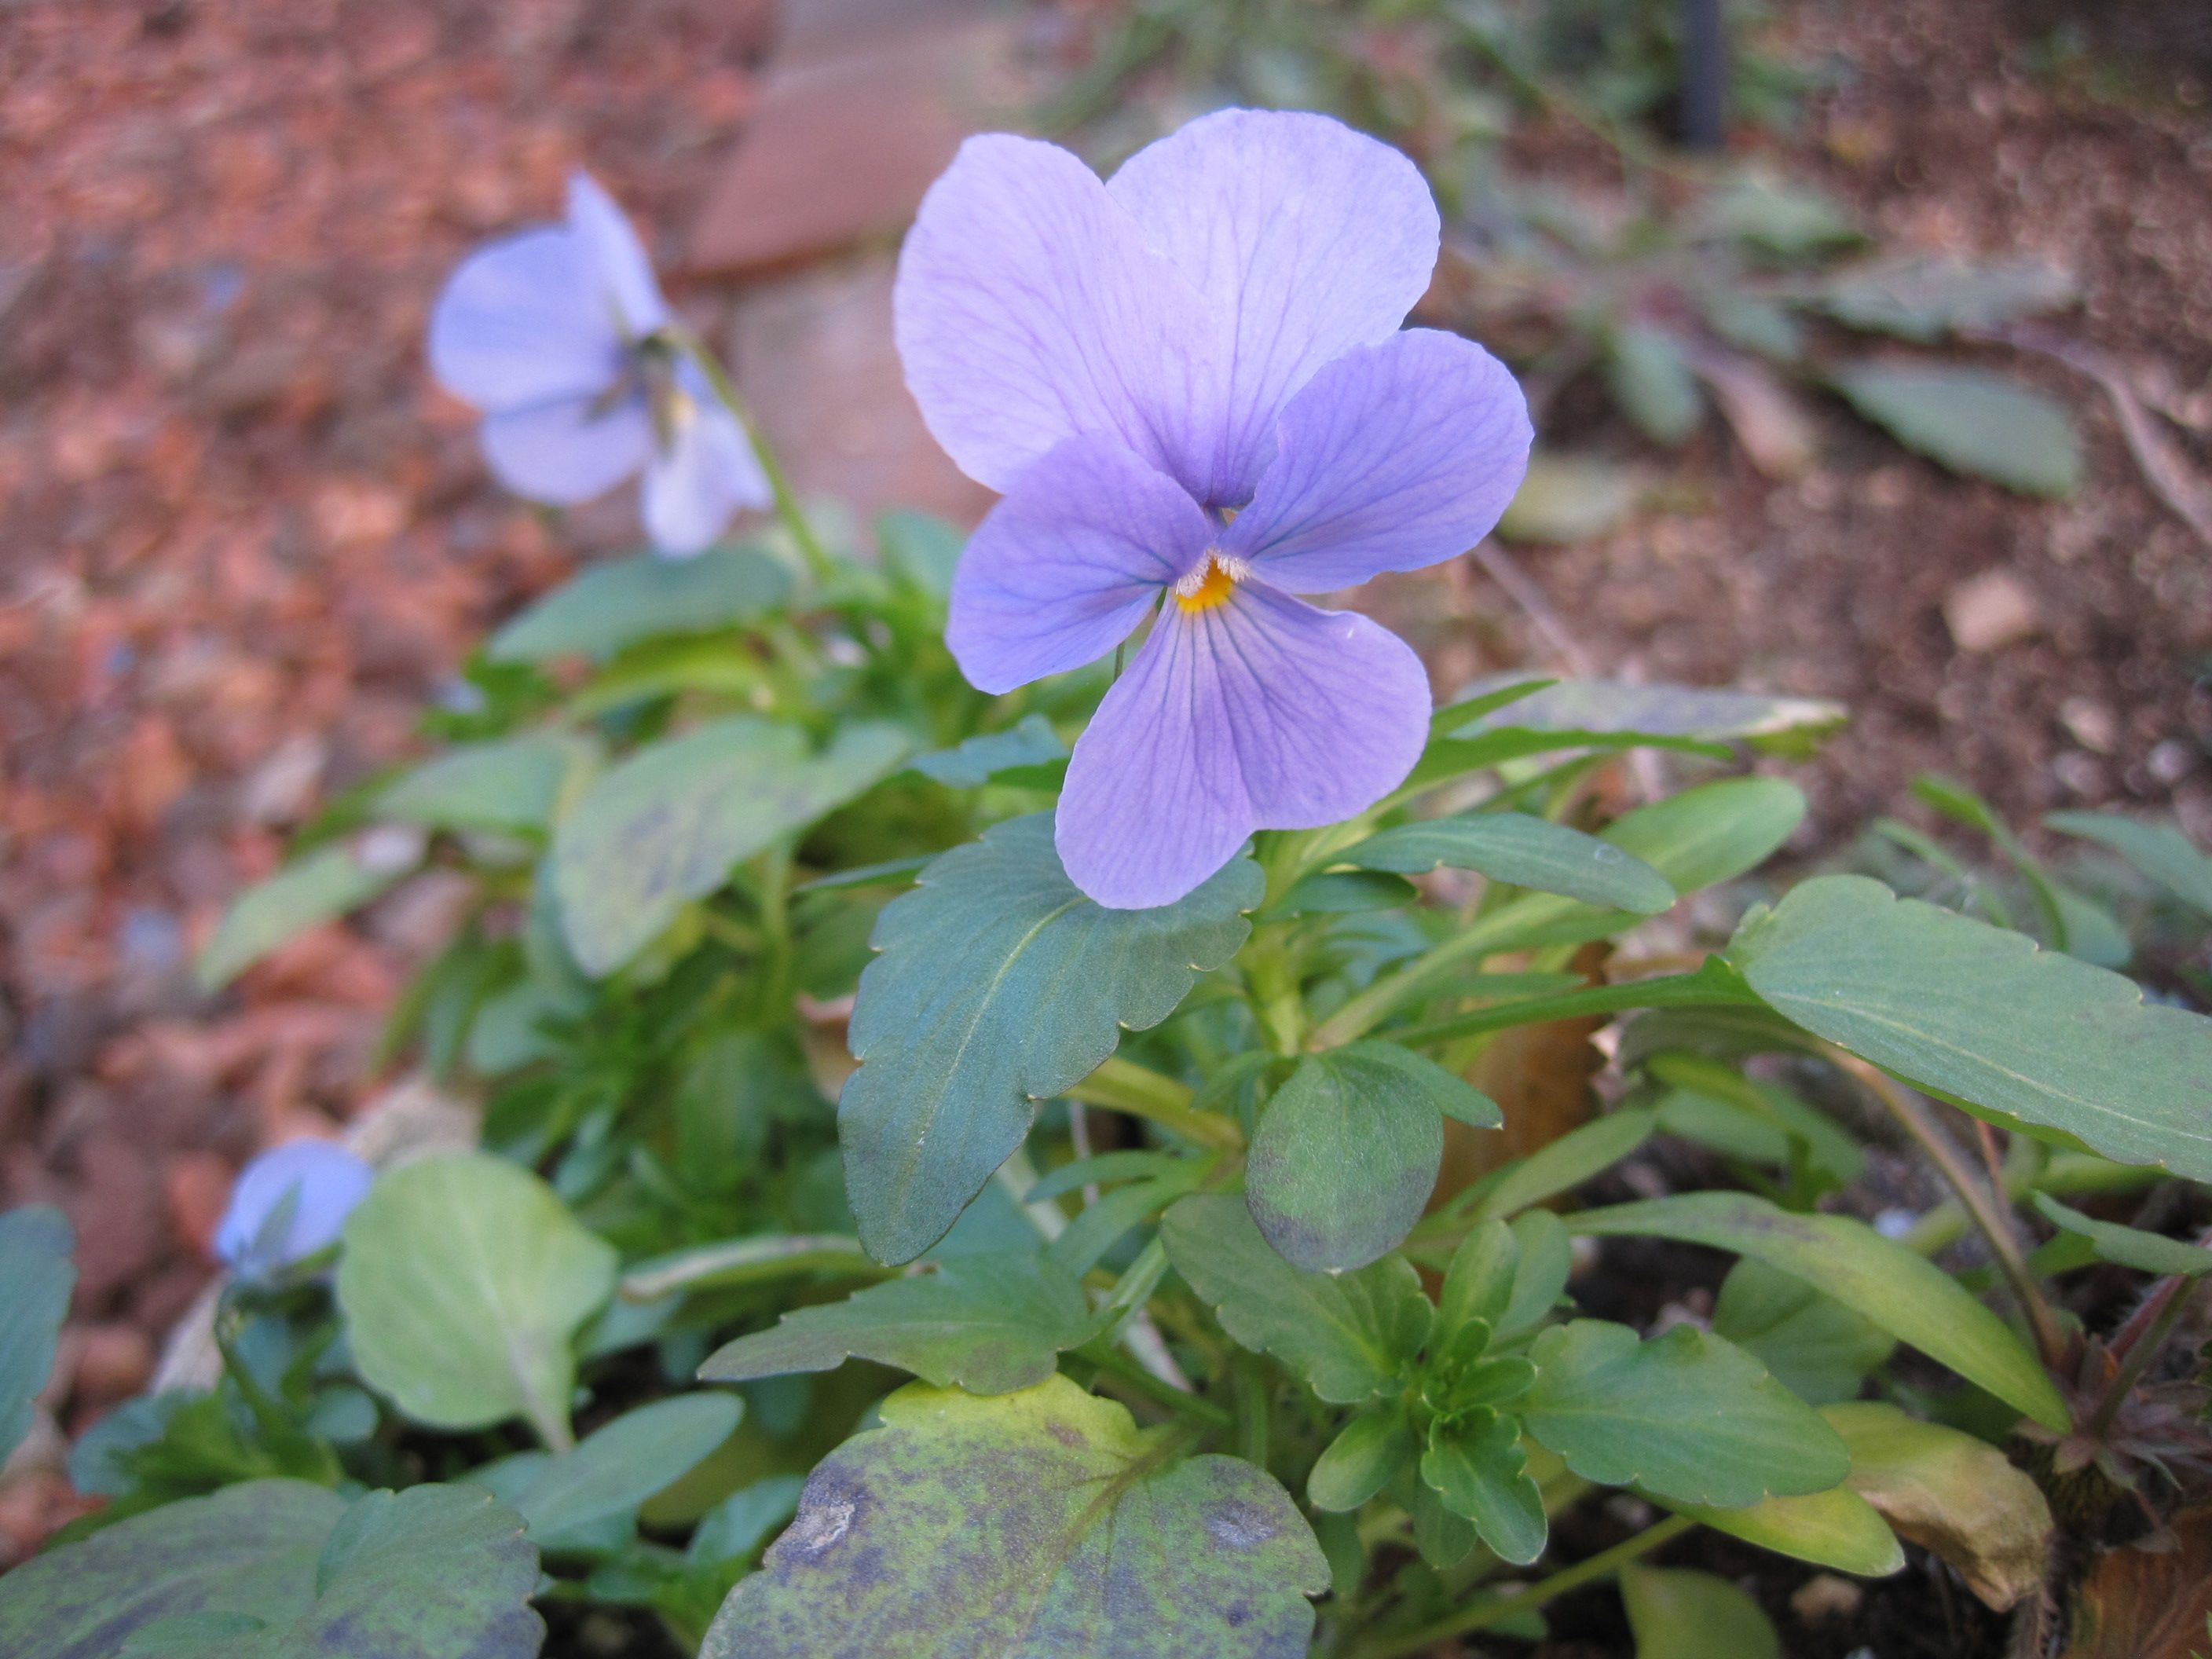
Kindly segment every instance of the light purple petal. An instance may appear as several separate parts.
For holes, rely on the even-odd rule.
[[[653,448],[652,430],[642,397],[626,398],[603,410],[596,397],[574,397],[494,413],[483,424],[482,441],[491,470],[507,487],[526,498],[550,505],[571,506],[596,497],[637,472],[647,464]]]
[[[1323,365],[1352,348],[1387,338],[1426,289],[1438,254],[1440,220],[1420,172],[1399,152],[1324,115],[1229,109],[1197,119],[1134,155],[1110,179],[1109,194],[1136,219],[1150,245],[1168,257],[1205,295],[1212,317],[1205,404],[1206,450],[1179,472],[1207,506],[1236,506],[1249,500],[1273,446],[1275,419],[1291,397]]]
[[[428,346],[434,374],[450,393],[485,410],[498,410],[561,398],[589,395],[613,384],[622,373],[624,351],[580,243],[563,227],[544,227],[495,241],[467,257],[449,277],[433,307]]]
[[[952,585],[946,641],[967,678],[978,688],[995,694],[1095,660],[1131,633],[1164,588],[1195,562],[1208,544],[1212,526],[1183,488],[1109,439],[1078,438],[1061,444],[1030,468],[979,526],[963,550]]]
[[[993,133],[967,139],[952,165],[930,188],[902,251],[895,294],[896,333],[908,383],[933,435],[966,474],[1003,494],[1025,468],[1063,440],[1080,434],[1109,435],[1173,477],[1196,445],[1191,383],[1209,331],[1203,301],[1166,259],[1147,249],[1137,228],[1081,160],[1050,143]]]
[[[681,408],[668,448],[657,449],[647,468],[641,502],[642,518],[656,550],[678,557],[695,555],[714,543],[739,510],[768,506],[772,495],[763,470],[743,428],[700,382]]]
[[[347,1216],[368,1190],[374,1174],[366,1163],[331,1141],[300,1139],[262,1152],[240,1172],[213,1241],[218,1257],[235,1268],[250,1271],[280,1267],[323,1249],[337,1240]],[[275,1237],[264,1237],[289,1195],[291,1200],[290,1224]]]
[[[568,225],[587,252],[601,292],[602,303],[612,305],[629,338],[636,341],[665,326],[669,315],[647,255],[632,225],[606,191],[580,170],[570,177],[568,196]]]
[[[1455,334],[1415,329],[1352,352],[1323,368],[1282,412],[1277,454],[1250,505],[1231,526],[1224,550],[1250,561],[1266,580],[1293,592],[1322,592],[1352,586],[1382,572],[1416,569],[1466,551],[1492,529],[1522,479],[1532,434],[1524,398],[1510,372],[1481,347]]]
[[[1425,674],[1413,650],[1373,622],[1352,613],[1322,611],[1248,579],[1224,603],[1192,613],[1170,600],[1135,661],[1109,691],[1075,748],[1057,812],[1056,842],[1067,874],[1079,888],[1109,908],[1165,905],[1193,890],[1233,855],[1251,830],[1329,825],[1364,810],[1405,779],[1425,744],[1432,704]]]

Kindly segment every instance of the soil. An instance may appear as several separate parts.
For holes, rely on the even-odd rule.
[[[569,167],[586,162],[668,249],[750,108],[769,5],[712,0],[159,0],[91,6],[0,5],[0,163],[11,184],[0,250],[0,1206],[58,1200],[80,1230],[81,1285],[53,1399],[69,1431],[144,1384],[155,1343],[206,1279],[206,1243],[235,1165],[272,1136],[344,1117],[367,1096],[378,1020],[450,917],[451,894],[422,888],[293,946],[218,1000],[192,991],[189,951],[322,800],[413,748],[416,717],[486,627],[623,532],[621,506],[555,529],[485,482],[467,415],[428,387],[418,341],[437,282],[474,241],[550,212]],[[2061,805],[2172,813],[2212,844],[2212,555],[2144,484],[2100,392],[2053,364],[2009,363],[2076,410],[2089,448],[2088,483],[2073,501],[2039,504],[1952,478],[1823,407],[1821,461],[1792,482],[1762,479],[1716,424],[1675,461],[1666,507],[1591,544],[1516,555],[1585,655],[1607,672],[1837,697],[1854,722],[1800,777],[1816,802],[1801,854],[1832,846],[1926,768],[1961,776],[2021,823]],[[1894,246],[2048,255],[2075,271],[2084,302],[2057,326],[2115,360],[2189,468],[2212,477],[2212,69],[2185,6],[1791,0],[1775,7],[1779,47],[1836,70],[1792,137],[1741,138],[1834,191]],[[1996,1652],[1969,1600],[1918,1559],[1850,1620],[1792,1630],[1793,1655]],[[1527,619],[1480,576],[1380,592],[1449,678],[1534,659]],[[2034,613],[2025,637],[1988,651],[1959,648],[1942,609],[1965,580],[2006,570]],[[70,1512],[50,1451],[0,1492],[0,1565]],[[1616,1602],[1598,1594],[1562,1601],[1548,1659],[1622,1651]],[[1668,1558],[1752,1575],[1777,1613],[1802,1577],[1722,1540],[1687,1540]],[[1570,396],[1560,435],[1638,456],[1633,437]],[[1540,125],[1523,142],[1571,172],[1607,163]],[[1698,1283],[1696,1263],[1667,1261],[1668,1295]]]

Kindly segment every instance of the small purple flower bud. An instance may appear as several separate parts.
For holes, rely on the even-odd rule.
[[[369,1189],[374,1173],[364,1161],[331,1141],[303,1138],[260,1152],[240,1172],[214,1240],[216,1255],[233,1269],[247,1275],[270,1273],[319,1253],[337,1241],[347,1216]]]

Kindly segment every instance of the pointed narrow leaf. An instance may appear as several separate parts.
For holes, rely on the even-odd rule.
[[[1474,1213],[1478,1221],[1506,1218],[1577,1186],[1636,1151],[1656,1127],[1656,1117],[1648,1109],[1627,1107],[1579,1127],[1505,1168],[1484,1193]]]
[[[1842,368],[1833,377],[1834,385],[1863,416],[1887,430],[1903,445],[1955,472],[1984,477],[2021,493],[2049,497],[2069,497],[2079,488],[2083,469],[2082,453],[2070,419],[2063,405],[2021,383],[1988,371],[1952,365],[1865,362]]]
[[[1214,1309],[1224,1331],[1243,1346],[1272,1353],[1304,1376],[1318,1395],[1334,1403],[1356,1404],[1391,1385],[1428,1335],[1432,1310],[1413,1267],[1395,1255],[1356,1272],[1335,1275],[1303,1271],[1286,1263],[1259,1233],[1241,1196],[1201,1194],[1179,1201],[1163,1218],[1161,1234],[1170,1260],[1198,1295]]]
[[[1849,326],[1931,344],[1954,330],[1981,329],[2056,308],[2073,299],[2075,287],[2069,274],[2035,258],[1971,264],[1956,259],[1908,256],[1844,270],[1826,282],[1818,294],[1820,308]]]
[[[714,547],[690,559],[670,559],[650,554],[589,568],[567,584],[540,599],[494,635],[484,650],[492,661],[544,661],[569,654],[605,659],[628,645],[658,635],[707,633],[756,618],[780,606],[791,592],[792,580],[785,568],[765,552],[750,546]]]
[[[1784,780],[1748,775],[1698,786],[1629,812],[1607,829],[1602,838],[1633,854],[1658,872],[1679,893],[1690,894],[1747,873],[1781,848],[1802,821],[1808,807],[1802,792]]]
[[[422,832],[392,826],[310,852],[239,895],[195,960],[195,974],[204,991],[220,990],[253,963],[311,928],[342,916],[378,897],[415,868],[424,848]]]
[[[552,877],[565,936],[580,967],[601,977],[625,963],[670,924],[682,905],[721,888],[734,866],[860,794],[896,766],[911,744],[903,732],[883,724],[848,726],[818,756],[797,727],[738,715],[643,748],[600,776],[560,823],[554,841]]]
[[[1328,1588],[1328,1567],[1296,1504],[1264,1471],[1230,1456],[1172,1457],[1158,1432],[1139,1433],[1126,1410],[1058,1376],[1035,1389],[984,1400],[912,1384],[883,1402],[883,1427],[857,1436],[818,1465],[806,1483],[796,1519],[726,1603],[708,1634],[700,1659],[935,1659],[988,1653],[996,1659],[1072,1659],[1095,1655],[1271,1659],[1304,1652],[1314,1618],[1306,1599]]]
[[[1502,1341],[1534,1328],[1551,1315],[1565,1292],[1572,1266],[1571,1237],[1559,1217],[1548,1210],[1531,1210],[1513,1218],[1510,1227],[1519,1250],[1510,1303],[1494,1334]]]
[[[1436,1426],[1420,1466],[1421,1477],[1450,1510],[1473,1523],[1484,1543],[1503,1560],[1521,1566],[1533,1562],[1542,1553],[1549,1533],[1541,1492],[1528,1474],[1518,1423],[1493,1411],[1480,1411],[1462,1422]]]
[[[1418,1445],[1403,1409],[1393,1405],[1376,1408],[1352,1419],[1316,1461],[1308,1477],[1307,1493],[1316,1509],[1340,1513],[1357,1509],[1380,1492],[1413,1461]]]
[[[2029,939],[1916,900],[1898,898],[1880,883],[1860,876],[1826,876],[1799,884],[1772,909],[1746,919],[1727,952],[1761,1000],[1796,1024],[1912,1081],[2027,1125],[2059,1131],[2120,1162],[2156,1164],[2195,1180],[2212,1179],[2212,1121],[2203,1106],[2212,1079],[2212,1020],[2166,1006],[2147,1006],[2133,981],[2070,957],[2040,951]]]
[[[1881,1577],[1901,1571],[1907,1562],[1901,1544],[1881,1513],[1847,1485],[1817,1493],[1768,1498],[1753,1505],[1724,1509],[1656,1500],[1673,1511],[1762,1548],[1861,1577]]]
[[[1462,814],[1387,829],[1348,849],[1342,859],[1364,869],[1403,874],[1420,874],[1443,866],[1472,870],[1498,883],[1569,896],[1589,903],[1650,915],[1671,907],[1677,895],[1656,870],[1607,842],[1528,814],[1504,811]]]
[[[1582,1212],[1566,1219],[1571,1230],[1585,1235],[1669,1237],[1753,1257],[1807,1282],[2043,1424],[2062,1432],[2069,1423],[2065,1407],[2042,1367],[2003,1322],[1926,1259],[1857,1221],[1839,1216],[1793,1213],[1749,1194],[1713,1192],[1681,1194]]]
[[[1010,729],[970,737],[955,746],[920,755],[910,762],[911,769],[951,788],[974,788],[989,782],[994,775],[1011,768],[1033,766],[1068,757],[1069,750],[1042,714],[1030,714]]]
[[[1778,1633],[1756,1601],[1735,1585],[1711,1573],[1690,1570],[1659,1569],[1632,1563],[1621,1571],[1620,1590],[1635,1643],[1636,1659],[1782,1659]]]
[[[1545,684],[1502,712],[1486,714],[1477,721],[1438,727],[1463,738],[1500,726],[1618,734],[1632,732],[1720,742],[1747,740],[1755,744],[1813,738],[1844,723],[1848,711],[1838,702],[1719,688],[1577,678]],[[1473,690],[1514,676],[1478,681]]]
[[[74,1233],[64,1212],[50,1206],[32,1206],[0,1214],[0,1464],[3,1464],[31,1426],[33,1402],[46,1385],[52,1370],[60,1328],[66,1316],[76,1276],[71,1257]]]
[[[2118,815],[2088,812],[2059,812],[2047,815],[2043,821],[2048,828],[2101,844],[2124,859],[2135,869],[2208,918],[2212,918],[2212,856],[2198,849],[2176,826],[2144,823]]]
[[[1473,1228],[1453,1255],[1443,1281],[1437,1303],[1437,1329],[1448,1334],[1478,1318],[1494,1328],[1504,1317],[1511,1299],[1521,1255],[1519,1242],[1505,1221],[1492,1219]]]
[[[1525,1429],[1584,1478],[1607,1485],[1638,1485],[1660,1497],[1725,1508],[1752,1504],[1769,1496],[1808,1493],[1836,1486],[1850,1470],[1844,1443],[1813,1410],[1777,1382],[1758,1361],[1725,1340],[1685,1325],[1644,1341],[1626,1326],[1582,1319],[1542,1333],[1530,1353],[1539,1370],[1536,1386],[1520,1407]]]
[[[2123,1224],[2099,1221],[2041,1192],[2033,1194],[2033,1203],[2045,1219],[2062,1231],[2087,1239],[2101,1260],[2154,1274],[2175,1274],[2194,1278],[2212,1273],[2212,1249]]]
[[[529,732],[507,739],[458,745],[386,785],[376,799],[376,809],[381,816],[444,830],[543,831],[551,823],[573,769],[595,763],[592,744],[574,734],[550,731]]]
[[[849,1194],[866,1248],[884,1262],[910,1261],[936,1241],[1028,1132],[1038,1102],[1073,1086],[1113,1054],[1121,1029],[1146,1030],[1171,1014],[1201,973],[1224,963],[1243,942],[1264,885],[1256,865],[1239,857],[1176,904],[1148,910],[1108,910],[1084,896],[1065,876],[1054,846],[1051,815],[1038,814],[1002,823],[930,865],[916,890],[884,908],[872,942],[881,954],[863,972],[848,1041],[861,1065],[846,1085],[838,1109]]]
[[[1461,1079],[1413,1052],[1389,1042],[1366,1040],[1308,1056],[1268,1104],[1252,1141],[1247,1172],[1247,1200],[1262,1235],[1292,1265],[1325,1272],[1364,1267],[1401,1243],[1422,1212],[1435,1183],[1443,1147],[1443,1116],[1476,1117],[1493,1127],[1500,1121],[1496,1107]]]
[[[522,1415],[556,1444],[565,1440],[575,1370],[574,1333],[613,1292],[617,1263],[615,1251],[573,1218],[550,1187],[528,1172],[490,1154],[471,1153],[431,1158],[384,1173],[348,1219],[337,1281],[337,1299],[355,1364],[362,1379],[418,1421],[448,1429],[474,1429]]]
[[[887,1281],[841,1302],[806,1306],[785,1314],[777,1327],[726,1343],[702,1365],[700,1375],[708,1380],[736,1381],[833,1369],[849,1358],[865,1358],[907,1370],[938,1386],[957,1386],[981,1395],[1001,1394],[1035,1385],[1054,1373],[1058,1352],[1079,1346],[1094,1332],[1094,1320],[1078,1279],[1031,1252],[997,1252],[950,1259],[923,1276]]]
[[[552,1458],[514,1502],[536,1540],[543,1541],[631,1512],[690,1471],[729,1438],[743,1414],[744,1402],[736,1395],[713,1391],[672,1396],[626,1413],[597,1430],[572,1449]]]

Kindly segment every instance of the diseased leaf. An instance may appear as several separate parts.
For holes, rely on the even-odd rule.
[[[1633,1562],[1622,1569],[1620,1588],[1635,1643],[1635,1659],[1782,1659],[1778,1633],[1756,1601],[1742,1589],[1714,1574],[1692,1570],[1657,1569]]]
[[[552,1457],[513,1502],[539,1545],[611,1519],[628,1515],[694,1468],[730,1437],[743,1414],[744,1402],[735,1395],[712,1391],[670,1396],[626,1413],[597,1430],[572,1449]]]
[[[2198,849],[2176,826],[2146,823],[2117,815],[2089,812],[2059,812],[2047,815],[2043,821],[2049,828],[2101,844],[2127,861],[2132,867],[2208,918],[2212,918],[2212,856]]]
[[[388,784],[377,796],[376,811],[385,817],[444,830],[544,831],[550,826],[571,776],[596,763],[596,749],[586,738],[546,730],[495,741],[458,745]]]
[[[1462,1421],[1436,1425],[1420,1465],[1421,1478],[1452,1511],[1473,1523],[1482,1542],[1504,1560],[1520,1566],[1534,1562],[1542,1553],[1549,1533],[1541,1492],[1528,1474],[1519,1425],[1513,1419],[1490,1410],[1478,1410]]]
[[[1652,915],[1674,904],[1675,890],[1651,867],[1607,842],[1528,814],[1504,811],[1463,814],[1409,823],[1383,830],[1344,852],[1343,860],[1364,869],[1404,874],[1425,873],[1443,866],[1474,871],[1498,883],[1571,897],[1589,903]]]
[[[1176,904],[1148,910],[1108,910],[1084,896],[1065,876],[1054,846],[1051,815],[1040,813],[1000,824],[931,864],[917,889],[885,906],[871,941],[881,954],[863,972],[848,1040],[861,1066],[847,1083],[838,1109],[848,1190],[864,1243],[882,1261],[910,1261],[935,1242],[1028,1132],[1038,1102],[1071,1088],[1113,1054],[1121,1029],[1149,1029],[1171,1014],[1201,973],[1224,963],[1243,942],[1264,885],[1256,865],[1239,857]]]
[[[1011,729],[973,736],[951,748],[923,753],[910,763],[912,769],[951,788],[974,788],[989,782],[994,775],[1011,768],[1033,766],[1066,758],[1070,752],[1042,715],[1030,713]]]
[[[1793,1213],[1750,1194],[1710,1192],[1686,1194],[1589,1211],[1566,1218],[1569,1228],[1584,1235],[1668,1237],[1752,1256],[1807,1282],[2043,1424],[2062,1431],[2069,1422],[2063,1401],[2040,1364],[2008,1327],[1940,1268],[1861,1223],[1841,1216]]]
[[[425,849],[419,830],[377,829],[313,851],[239,895],[195,960],[196,976],[204,991],[218,991],[253,963],[314,927],[335,920],[378,897],[415,868]]]
[[[1304,1652],[1314,1618],[1306,1599],[1328,1588],[1328,1566],[1296,1504],[1264,1471],[1230,1456],[1172,1457],[1160,1431],[1139,1432],[1126,1409],[1057,1376],[1030,1390],[986,1399],[910,1384],[882,1404],[883,1427],[857,1436],[818,1465],[807,1481],[795,1521],[767,1553],[761,1571],[738,1585],[708,1631],[700,1659],[941,1659],[987,1653],[997,1659],[1083,1659],[1108,1653],[1132,1659],[1283,1659]]]
[[[1059,1352],[1079,1346],[1095,1334],[1096,1323],[1078,1279],[1031,1250],[965,1255],[940,1263],[926,1275],[890,1280],[857,1292],[845,1301],[807,1306],[786,1313],[778,1326],[725,1344],[701,1366],[700,1376],[712,1381],[736,1381],[833,1369],[852,1357],[903,1369],[939,1387],[956,1386],[980,1395],[999,1395],[1036,1385],[1054,1373]]]
[[[1905,1539],[1933,1551],[1952,1566],[1981,1600],[1998,1612],[2010,1608],[2042,1587],[2054,1519],[2036,1481],[2010,1462],[2001,1449],[1956,1429],[1915,1419],[1887,1403],[1855,1401],[1831,1405],[1822,1413],[1850,1449],[1852,1465],[1849,1482]]]
[[[1425,1058],[1389,1042],[1364,1040],[1308,1056],[1267,1105],[1252,1142],[1247,1172],[1247,1201],[1262,1235],[1293,1266],[1326,1272],[1364,1267],[1400,1244],[1418,1220],[1434,1186],[1443,1147],[1443,1116],[1498,1124],[1498,1109],[1469,1085]]]
[[[45,1388],[52,1371],[59,1332],[67,1312],[76,1275],[71,1256],[75,1234],[60,1210],[44,1205],[20,1207],[0,1215],[0,1464],[3,1464],[31,1427],[33,1401]]]
[[[1637,1485],[1662,1498],[1726,1508],[1755,1503],[1765,1497],[1820,1492],[1841,1483],[1850,1467],[1843,1443],[1816,1413],[1774,1380],[1756,1359],[1722,1339],[1683,1325],[1644,1341],[1626,1326],[1580,1319],[1542,1333],[1531,1352],[1539,1376],[1522,1409],[1524,1427],[1583,1478],[1609,1485]]]
[[[1957,366],[1865,362],[1841,368],[1832,383],[1863,416],[1888,431],[1899,442],[1956,472],[1984,477],[2025,495],[2069,497],[2079,488],[2083,468],[2082,454],[2070,418],[2061,404],[2018,382],[1984,370]]]
[[[1896,1345],[1890,1333],[1796,1277],[1751,1256],[1737,1262],[1723,1284],[1712,1313],[1712,1330],[1757,1356],[1777,1378],[1810,1403],[1818,1405],[1855,1398],[1866,1375],[1887,1359]]]
[[[600,776],[561,822],[553,842],[552,879],[565,936],[580,967],[600,977],[623,965],[667,927],[683,904],[722,887],[733,866],[861,793],[896,766],[911,745],[902,731],[882,724],[846,726],[823,753],[813,754],[798,727],[737,715],[643,748]]]
[[[1723,1509],[1657,1500],[1674,1511],[1764,1549],[1862,1577],[1880,1577],[1901,1571],[1907,1562],[1901,1544],[1881,1513],[1847,1485],[1814,1494],[1771,1498],[1749,1506]]]
[[[528,1602],[538,1579],[538,1559],[516,1516],[476,1487],[430,1485],[367,1494],[349,1504],[322,1488],[288,1480],[254,1480],[155,1509],[24,1564],[0,1580],[0,1650],[14,1659],[115,1659],[118,1654],[180,1659],[301,1659],[301,1655],[374,1655],[378,1659],[532,1659],[544,1630]]]
[[[2076,290],[2069,274],[2039,260],[2027,259],[1970,264],[1957,259],[1909,256],[1844,270],[1828,279],[1818,294],[1820,308],[1850,327],[1887,333],[1929,344],[1956,331],[1988,329],[2005,322],[2055,309],[2072,300]]]
[[[1427,1335],[1433,1312],[1413,1267],[1394,1255],[1356,1272],[1334,1275],[1304,1271],[1288,1265],[1262,1237],[1239,1195],[1217,1194],[1189,1196],[1176,1203],[1162,1220],[1161,1237],[1171,1263],[1216,1314],[1231,1338],[1247,1348],[1270,1352],[1298,1372],[1323,1400],[1354,1405],[1388,1388],[1416,1355]]]
[[[589,568],[572,580],[535,602],[493,635],[484,651],[493,662],[544,661],[563,656],[581,655],[604,659],[632,643],[657,635],[708,633],[757,618],[781,606],[792,591],[792,579],[783,565],[758,548],[740,545],[712,548],[690,559],[670,559],[650,554]]]
[[[2067,956],[2041,951],[2030,939],[1916,900],[1899,899],[1880,883],[1861,876],[1826,876],[1800,884],[1770,911],[1755,912],[1739,929],[1727,953],[1761,1000],[1797,1024],[1907,1079],[2024,1125],[2057,1131],[2124,1163],[2154,1163],[2195,1179],[2212,1179],[2212,1123],[2203,1106],[2212,1081],[2212,1020],[2166,1006],[2147,1006],[2133,981]]]
[[[565,1445],[574,1376],[574,1334],[613,1291],[617,1264],[615,1250],[574,1219],[550,1188],[525,1170],[489,1154],[469,1153],[431,1158],[385,1172],[347,1220],[336,1293],[360,1376],[416,1420],[441,1428],[471,1429],[526,1416],[551,1445]]]
[[[2100,1221],[2067,1206],[2045,1193],[2035,1193],[2032,1200],[2039,1212],[2055,1227],[2087,1240],[2099,1259],[2148,1273],[2198,1277],[2212,1272],[2212,1249],[2126,1225]]]

